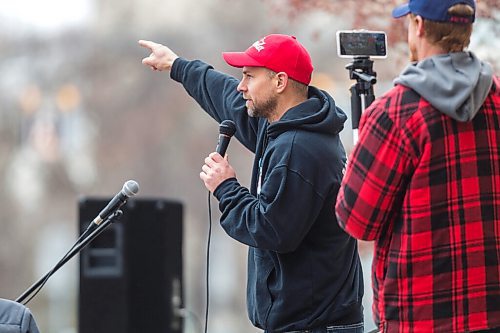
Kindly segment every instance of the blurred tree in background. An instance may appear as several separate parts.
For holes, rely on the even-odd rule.
[[[269,6],[274,13],[288,17],[290,21],[298,20],[312,12],[316,12],[320,11],[336,17],[349,18],[345,21],[350,21],[351,29],[379,30],[388,32],[388,42],[391,47],[391,51],[397,50],[397,57],[401,57],[406,50],[404,46],[407,38],[406,23],[404,19],[391,19],[391,13],[393,8],[407,2],[400,0],[375,0],[371,1],[339,0],[261,0]],[[500,2],[497,0],[477,0],[477,19],[482,22],[481,30],[491,42],[498,42],[500,34]],[[491,53],[492,52],[483,51],[480,55],[484,59],[491,62],[495,67],[498,71],[500,67],[499,51]],[[317,31],[317,35],[323,33],[323,29]]]

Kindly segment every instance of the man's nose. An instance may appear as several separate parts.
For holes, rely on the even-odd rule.
[[[244,81],[240,81],[240,82],[237,87],[237,91],[242,92],[246,91],[246,85],[242,82]]]

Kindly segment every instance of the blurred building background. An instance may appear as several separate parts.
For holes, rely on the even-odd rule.
[[[205,305],[205,263],[208,223],[207,192],[198,176],[204,157],[215,149],[218,127],[167,73],[154,73],[141,64],[141,59],[149,54],[136,43],[141,38],[163,43],[185,58],[206,60],[220,70],[240,77],[240,71],[226,65],[221,58],[221,51],[241,50],[268,33],[292,33],[309,49],[315,66],[313,84],[331,93],[342,108],[350,115],[349,76],[345,66],[349,61],[336,56],[335,31],[376,26],[363,26],[358,12],[361,4],[368,14],[374,8],[385,15],[378,18],[380,29],[389,18],[392,6],[380,6],[384,1],[336,1],[351,4],[338,13],[323,7],[300,12],[300,1],[183,0],[71,0],[0,0],[0,298],[14,299],[48,271],[77,239],[78,200],[85,196],[113,196],[127,179],[136,179],[140,185],[139,196],[168,198],[184,203],[184,295],[186,310],[185,333],[203,332]],[[211,249],[209,333],[259,332],[247,320],[245,301],[246,247],[230,239],[218,225],[217,201],[212,200],[214,224]],[[28,303],[43,333],[77,333],[78,266],[76,257],[55,274],[36,298]],[[374,64],[379,80],[374,89],[377,96],[391,87],[391,80],[405,65],[407,60],[405,44],[399,42],[404,34],[387,24],[385,28],[390,38],[389,57]],[[495,3],[488,18],[478,20],[471,48],[499,68],[499,4]],[[228,150],[240,182],[249,185],[253,155],[234,140]],[[366,284],[366,329],[373,328],[370,311],[370,280],[371,244],[364,242],[361,246]],[[348,152],[353,148],[350,119],[341,135]]]

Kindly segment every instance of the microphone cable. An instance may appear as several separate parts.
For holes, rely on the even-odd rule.
[[[209,274],[210,252],[210,248],[212,228],[212,223],[211,200],[211,193],[212,192],[208,191],[208,217],[209,224],[207,244],[206,259],[206,301],[205,318],[205,322],[204,333],[207,333],[208,325],[209,303]]]
[[[209,300],[209,274],[210,252],[210,248],[212,228],[212,220],[211,197],[211,193],[212,192],[208,191],[208,218],[209,224],[207,244],[206,259],[206,301],[205,318],[205,322],[204,333],[207,333],[208,329]],[[223,120],[219,125],[219,136],[218,143],[215,151],[224,157],[231,137],[235,134],[236,130],[236,126],[233,120]]]

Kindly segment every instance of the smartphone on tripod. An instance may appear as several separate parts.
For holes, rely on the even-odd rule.
[[[373,71],[373,62],[372,58],[387,58],[387,37],[385,32],[381,31],[355,30],[341,30],[336,32],[337,50],[338,56],[342,58],[351,58],[352,62],[345,67],[349,70],[350,79],[357,82],[350,87],[351,97],[351,119],[353,131],[353,142],[356,143],[358,138],[358,128],[362,112],[375,100],[373,85],[377,82],[376,77],[377,73]]]
[[[344,58],[387,58],[387,36],[385,32],[381,31],[355,30],[342,30],[336,32],[337,50],[338,56]]]

